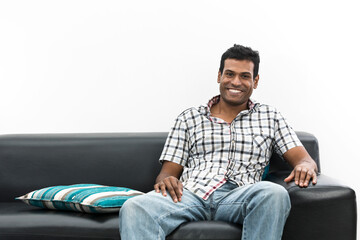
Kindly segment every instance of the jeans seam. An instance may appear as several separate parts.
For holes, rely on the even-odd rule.
[[[290,213],[292,206],[290,201],[289,205],[289,209],[286,211],[287,217],[288,217]]]
[[[247,206],[248,202],[246,201],[241,201],[239,202],[235,201],[237,202],[225,203],[219,203],[214,214],[215,216],[217,212],[219,208],[219,207],[224,205],[224,206],[228,205],[239,204],[237,205],[246,204]]]
[[[161,233],[162,231],[164,236],[165,234],[163,230],[159,224],[158,236],[158,240],[161,240],[161,235],[162,237]],[[165,235],[165,237],[166,237],[166,236]]]
[[[162,215],[161,215],[155,219],[153,220],[156,220],[158,222],[162,220],[164,218],[172,214],[186,210],[196,207],[197,208],[204,208],[203,206],[199,205],[194,205],[192,206],[188,206],[172,212],[168,212]]]
[[[246,201],[239,201],[241,202],[235,201],[237,202],[225,203],[219,203],[218,206],[222,205],[226,205],[239,204],[245,204],[243,203],[248,204],[248,202]]]

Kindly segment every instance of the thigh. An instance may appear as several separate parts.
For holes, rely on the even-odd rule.
[[[120,215],[119,222],[121,237],[125,239],[163,239],[181,224],[188,221],[204,220],[206,216],[206,208],[198,197],[186,190],[184,190],[181,202],[174,203],[172,199],[169,195],[165,197],[161,194],[153,191],[143,195],[134,197],[125,202],[120,211]]]
[[[146,214],[150,216],[161,225],[163,224],[166,225],[168,221],[177,221],[181,223],[188,221],[195,221],[206,220],[209,214],[209,210],[203,200],[188,190],[184,189],[183,191],[183,195],[180,202],[175,203],[172,199],[170,195],[164,196],[160,193],[156,193],[154,190],[146,194],[132,198],[125,202],[124,207],[126,208],[130,208],[134,211],[146,212]]]
[[[217,220],[231,222],[242,224],[245,218],[250,210],[262,205],[263,209],[270,208],[272,203],[281,202],[283,201],[277,201],[285,198],[289,198],[286,190],[281,186],[277,184],[270,182],[266,181],[262,181],[257,183],[236,188],[231,191],[220,200],[217,206],[217,208],[214,216],[214,220]]]
[[[153,203],[158,206],[156,207],[161,209],[159,216],[158,214],[158,219],[161,220],[168,218],[171,215],[175,217],[182,218],[187,221],[196,221],[205,220],[208,214],[208,208],[204,201],[200,198],[188,190],[184,189],[182,197],[180,202],[175,203],[169,194],[166,195],[168,196],[164,196],[160,193],[156,193],[154,190],[149,193],[149,197],[153,198]]]

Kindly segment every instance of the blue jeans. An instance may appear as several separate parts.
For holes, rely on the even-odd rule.
[[[210,220],[223,221],[241,224],[243,225],[242,234],[242,240],[257,239],[265,240],[270,239],[280,240],[287,217],[291,208],[289,196],[286,190],[280,185],[265,181],[254,184],[240,187],[233,183],[227,182],[213,193],[206,201],[184,188],[181,202],[174,203],[169,194],[165,197],[160,193],[153,191],[146,194],[132,198],[126,201],[120,211],[120,234],[122,240],[132,240],[151,239],[158,240],[163,239],[180,225],[185,222]]]

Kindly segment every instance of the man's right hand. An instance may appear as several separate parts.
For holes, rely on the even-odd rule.
[[[182,200],[181,199],[183,192],[183,186],[179,178],[182,174],[183,168],[182,166],[176,163],[167,161],[164,161],[162,167],[162,168],[156,180],[156,185],[155,183],[154,188],[157,193],[161,192],[163,196],[167,196],[168,191],[170,195],[175,203]]]
[[[157,193],[160,193],[160,190],[163,196],[167,196],[167,190],[175,203],[179,201],[181,201],[181,197],[183,192],[183,186],[180,180],[175,177],[171,176],[168,177],[164,178],[163,180],[159,182],[154,185],[154,188]]]

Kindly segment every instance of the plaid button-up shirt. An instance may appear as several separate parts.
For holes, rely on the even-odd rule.
[[[241,111],[230,124],[219,118],[211,116],[210,107],[219,102],[221,96],[216,96],[210,100],[207,106],[187,109],[178,116],[169,134],[159,161],[167,160],[184,166],[180,180],[185,188],[206,200],[213,192],[227,181],[232,181],[241,186],[255,183],[262,180],[265,169],[268,165],[272,152],[275,151],[282,155],[291,148],[302,145],[293,129],[287,123],[281,114],[274,107],[249,101],[248,110]]]

